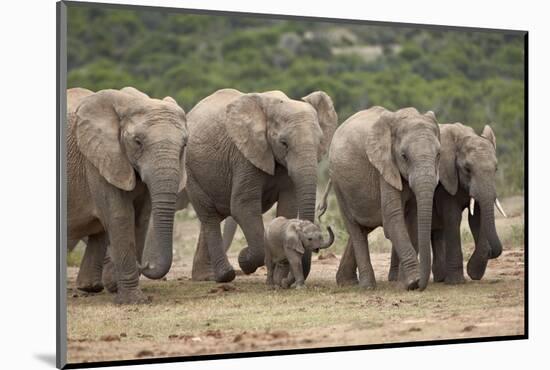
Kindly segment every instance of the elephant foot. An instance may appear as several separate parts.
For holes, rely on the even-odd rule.
[[[419,288],[419,278],[413,278],[408,280],[403,284],[405,285],[405,289],[409,291],[410,290],[415,290]]]
[[[469,277],[473,280],[481,280],[484,275],[486,268],[487,264],[487,260],[486,259],[482,260],[478,260],[471,258],[468,263],[467,266],[467,273]]]
[[[338,286],[345,286],[358,285],[359,281],[357,275],[355,271],[350,271],[338,269],[338,270],[336,274],[336,281]]]
[[[289,289],[293,282],[292,279],[284,278],[281,281],[281,282],[280,286],[285,289]]]
[[[444,284],[453,285],[463,284],[465,283],[465,279],[462,273],[458,274],[448,274],[445,278],[444,282],[446,283]]]
[[[87,281],[81,282],[83,281],[77,281],[77,289],[89,293],[97,293],[101,292],[104,288],[104,287],[101,281]]]
[[[196,281],[215,281],[215,278],[213,270],[209,266],[204,268],[198,269],[193,269],[192,272],[191,276],[191,280]]]
[[[227,267],[218,271],[216,271],[215,276],[215,281],[221,283],[225,283],[230,282],[234,280],[236,276],[234,269],[230,266]]]
[[[301,282],[303,283],[296,283],[295,285],[295,289],[298,290],[306,289],[306,287],[305,283]]]
[[[119,289],[115,297],[115,304],[146,304],[151,303],[151,298],[145,295],[139,288],[134,288],[136,289],[122,290]]]
[[[399,272],[399,268],[397,267],[395,267],[391,266],[388,275],[388,281],[398,281]]]
[[[406,271],[401,264],[399,270],[398,275],[398,279],[407,291],[419,289],[420,277],[419,273],[417,269],[413,269],[413,271],[409,273],[406,273]]]
[[[363,289],[369,290],[373,290],[376,289],[376,282],[374,281],[370,281],[365,279],[359,282],[359,287]]]
[[[238,262],[241,269],[245,274],[251,274],[255,272],[258,267],[264,266],[264,258],[263,251],[259,256],[254,256],[250,247],[248,246],[240,251],[238,258]]]
[[[286,278],[288,274],[290,268],[288,263],[277,263],[275,267],[273,274],[273,283],[276,285],[281,286],[281,284],[282,280]]]
[[[109,262],[104,265],[102,277],[103,284],[107,291],[111,293],[116,293],[117,291],[117,282],[116,271],[112,262]]]

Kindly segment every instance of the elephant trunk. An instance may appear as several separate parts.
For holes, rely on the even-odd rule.
[[[435,187],[435,181],[424,180],[416,187],[415,191],[417,206],[417,227],[418,249],[420,260],[420,272],[419,289],[424,290],[428,283],[430,277],[431,267],[431,231],[432,213],[433,199]]]
[[[481,214],[481,226],[483,233],[486,237],[489,243],[490,248],[488,258],[491,259],[496,258],[500,256],[502,252],[502,245],[496,231],[494,212],[494,200],[490,199],[492,201],[484,200],[480,202]]]
[[[328,225],[327,230],[329,234],[329,239],[323,242],[320,247],[319,249],[325,249],[330,247],[333,243],[335,239],[335,237],[331,227],[329,226]]]
[[[165,276],[168,272],[172,263],[172,255],[173,229],[178,187],[180,175],[179,170],[179,163],[176,159],[172,165],[164,166],[154,171],[148,184],[151,196],[152,216],[154,235],[151,239],[153,243],[147,243],[144,249],[142,259],[142,273],[147,277],[151,279],[159,279]]]
[[[315,216],[317,177],[317,162],[316,149],[312,147],[310,151],[305,152],[310,154],[299,158],[300,166],[289,166],[289,174],[296,188],[296,196],[298,208],[298,218],[314,222]],[[312,255],[310,250],[306,250],[302,259],[302,265],[304,273],[306,279],[311,269],[311,259]]]

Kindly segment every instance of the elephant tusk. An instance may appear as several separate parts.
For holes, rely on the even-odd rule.
[[[474,215],[475,200],[472,196],[470,199],[470,201],[469,210],[471,215]]]
[[[507,218],[507,216],[500,203],[497,197],[495,200],[495,204],[498,210],[502,215],[503,216],[506,218]]]

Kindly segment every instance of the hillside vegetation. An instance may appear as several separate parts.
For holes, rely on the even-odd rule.
[[[187,112],[201,99],[220,88],[231,87],[247,92],[280,89],[292,98],[299,98],[315,90],[324,90],[332,97],[341,122],[357,111],[378,104],[392,110],[411,105],[422,111],[434,110],[440,122],[461,122],[473,126],[478,133],[486,123],[491,123],[496,133],[499,164],[498,188],[500,195],[523,193],[524,161],[524,59],[523,36],[509,33],[450,31],[407,28],[395,26],[353,25],[292,20],[276,20],[236,16],[177,14],[140,10],[98,9],[72,5],[68,11],[68,87],[84,87],[94,90],[132,85],[154,97],[173,96]]]

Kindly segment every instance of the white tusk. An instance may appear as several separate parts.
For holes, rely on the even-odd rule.
[[[470,199],[470,203],[469,208],[471,216],[472,215],[474,215],[475,200],[472,196]]]
[[[507,216],[500,203],[497,197],[495,200],[495,204],[499,212],[506,218]]]

